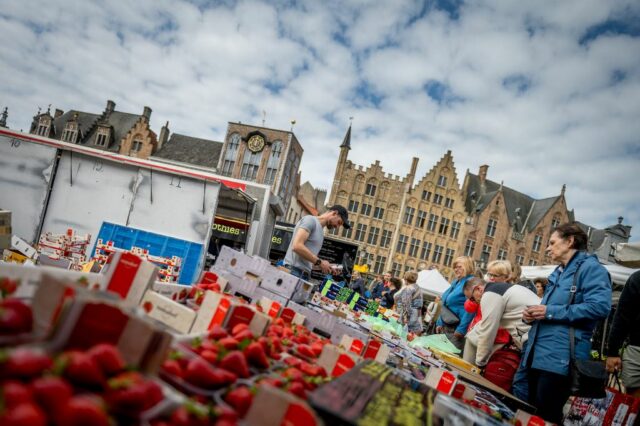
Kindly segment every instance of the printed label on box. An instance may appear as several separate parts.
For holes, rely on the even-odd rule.
[[[196,314],[193,310],[184,305],[178,303],[149,289],[145,294],[141,303],[142,307],[149,316],[163,323],[173,329],[181,333],[188,333],[192,327]]]

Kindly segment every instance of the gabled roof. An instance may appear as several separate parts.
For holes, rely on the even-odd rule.
[[[530,233],[539,223],[559,198],[558,196],[548,198],[534,201],[530,212],[525,224],[527,229]]]
[[[153,156],[189,164],[210,168],[216,168],[222,149],[224,143],[173,133],[168,140]]]
[[[73,110],[71,110],[54,119],[55,134],[53,138],[60,140],[67,122],[72,120],[75,114],[77,114],[77,119],[80,135],[85,136],[100,116],[100,114],[95,114]]]

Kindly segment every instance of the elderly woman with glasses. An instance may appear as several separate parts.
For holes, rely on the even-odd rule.
[[[445,333],[447,337],[458,349],[462,350],[464,346],[464,337],[467,331],[469,325],[475,314],[465,311],[464,305],[466,300],[463,290],[464,285],[466,281],[473,277],[475,270],[475,263],[473,259],[467,256],[463,256],[455,259],[454,264],[454,272],[455,278],[451,285],[443,294],[441,300],[441,310],[440,315],[436,323],[436,333]]]

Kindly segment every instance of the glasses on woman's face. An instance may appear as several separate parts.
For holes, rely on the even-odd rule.
[[[505,275],[501,274],[490,273],[492,272],[487,272],[487,274],[486,274],[489,279],[496,281],[501,278],[509,278]]]

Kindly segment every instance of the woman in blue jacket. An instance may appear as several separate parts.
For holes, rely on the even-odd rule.
[[[443,294],[441,300],[442,306],[448,308],[456,317],[458,321],[451,323],[445,323],[442,312],[436,323],[436,333],[445,333],[450,341],[461,351],[464,347],[464,336],[466,335],[467,329],[476,314],[467,312],[464,308],[466,298],[463,291],[464,285],[467,280],[472,277],[475,270],[475,262],[471,257],[463,256],[455,259],[453,268],[454,268],[455,279],[447,290]]]
[[[562,420],[562,409],[570,394],[569,362],[570,358],[569,329],[573,326],[575,331],[575,359],[589,359],[591,350],[591,338],[597,322],[607,317],[611,307],[611,284],[607,270],[599,264],[597,257],[586,253],[588,239],[584,231],[576,223],[568,223],[557,227],[551,236],[547,251],[553,261],[560,264],[550,276],[541,304],[529,307],[523,312],[523,321],[533,323],[528,335],[528,341],[522,357],[517,377],[526,375],[528,382],[528,401],[538,409],[537,413],[547,421],[560,424]],[[569,305],[570,292],[577,273],[576,285],[577,289],[573,303]]]

